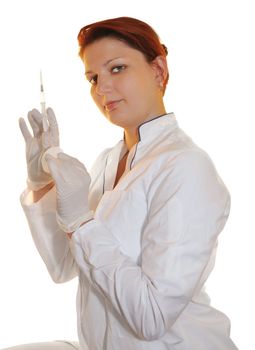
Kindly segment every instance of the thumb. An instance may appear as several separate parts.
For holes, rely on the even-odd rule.
[[[78,160],[78,159],[67,154],[63,152],[59,152],[57,156],[59,160],[64,162],[64,163],[70,167],[70,166],[74,166],[80,169],[85,169],[85,167],[83,163]]]
[[[19,126],[25,141],[26,142],[30,141],[32,139],[32,135],[31,135],[30,131],[29,131],[25,121],[24,118],[19,118]]]
[[[63,152],[59,152],[57,156],[59,159],[64,160],[72,159],[72,157]]]
[[[54,178],[58,172],[58,160],[56,158],[49,154],[46,154],[45,156],[45,160],[47,164],[48,168],[50,172],[53,177]]]

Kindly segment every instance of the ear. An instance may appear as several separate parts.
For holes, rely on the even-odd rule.
[[[169,73],[168,70],[167,62],[166,57],[159,55],[151,62],[152,68],[154,69],[155,73],[155,78],[157,83],[159,87],[163,89],[165,86],[166,81]]]

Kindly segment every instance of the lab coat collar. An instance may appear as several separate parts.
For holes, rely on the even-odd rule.
[[[156,147],[157,144],[162,142],[162,140],[165,136],[170,135],[173,130],[178,126],[174,113],[170,113],[155,117],[150,120],[143,123],[138,127],[139,140],[137,144],[135,144],[129,152],[129,155],[127,159],[126,168],[125,172],[129,171],[138,161],[152,151],[152,149]],[[115,180],[116,170],[117,169],[119,160],[122,158],[127,151],[127,147],[124,138],[120,141],[119,141],[107,156],[106,167],[105,166],[103,192],[107,190],[111,190],[113,188],[113,184]]]
[[[155,117],[147,121],[143,123],[138,127],[139,141],[143,143],[150,142],[162,134],[162,132],[166,132],[168,133],[175,129],[178,125],[175,116],[173,112]]]
[[[141,124],[138,129],[139,139],[138,143],[130,150],[130,156],[128,159],[127,164],[130,169],[142,158],[148,154],[154,153],[155,148],[163,142],[163,139],[169,139],[170,134],[175,130],[178,126],[175,116],[173,112],[170,113],[166,114],[154,118]]]
[[[139,138],[138,142],[146,142],[147,139],[151,139],[151,137],[156,137],[161,133],[163,129],[168,132],[176,128],[178,125],[176,118],[173,112],[169,113],[154,117],[153,118],[149,120],[144,122],[138,126],[138,134]],[[125,134],[124,134],[122,142],[118,144],[121,148],[121,143],[125,142]],[[126,151],[125,145],[122,145],[122,146]]]
[[[151,119],[144,122],[138,126],[138,136],[139,138],[138,143],[142,143],[153,142],[153,139],[158,138],[161,134],[166,132],[168,133],[175,129],[178,125],[176,118],[173,112],[165,114],[164,114],[154,117]],[[123,151],[128,149],[125,147],[125,133],[123,133],[123,140],[120,141],[119,145],[119,147],[122,142],[122,153]]]

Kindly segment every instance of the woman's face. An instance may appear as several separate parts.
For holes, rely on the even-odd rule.
[[[111,122],[126,129],[133,129],[138,127],[141,123],[154,117],[165,113],[163,102],[162,83],[162,78],[158,64],[152,63],[148,63],[141,52],[130,47],[126,43],[114,38],[102,38],[87,46],[84,52],[83,60],[85,65],[86,75],[87,80],[91,83],[91,94],[96,104],[100,110],[106,117]]]

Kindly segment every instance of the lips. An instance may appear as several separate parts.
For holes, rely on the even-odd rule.
[[[117,100],[113,101],[110,101],[106,103],[104,107],[105,107],[106,111],[110,112],[111,111],[113,110],[117,107],[118,103],[122,100]]]

